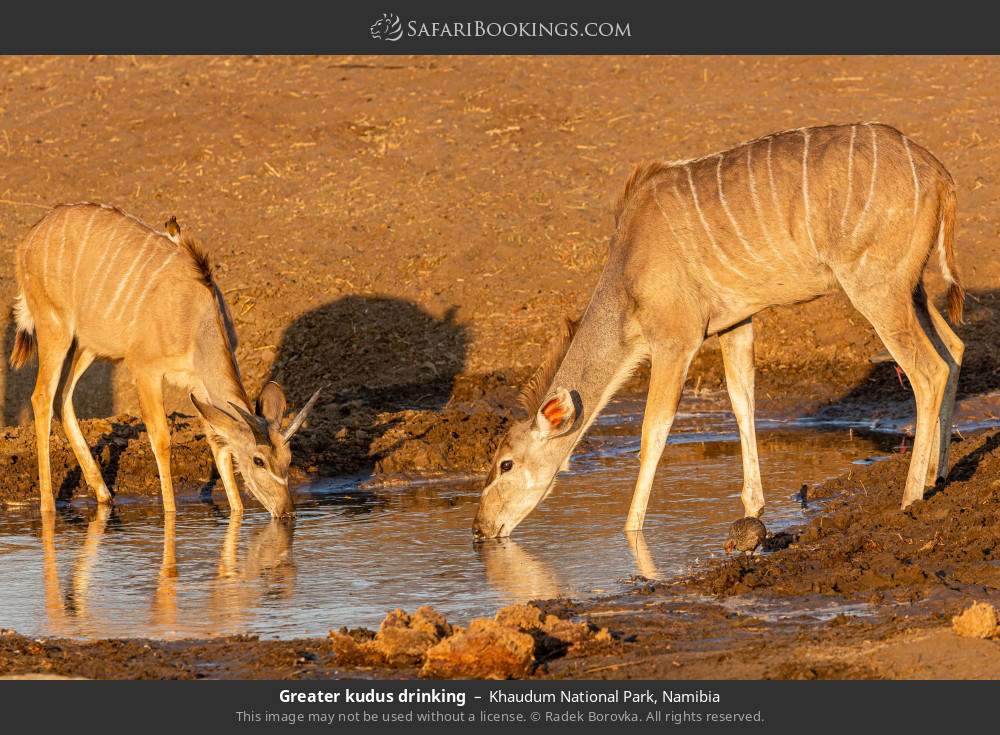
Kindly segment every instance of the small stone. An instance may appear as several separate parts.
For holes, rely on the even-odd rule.
[[[334,655],[338,663],[346,665],[366,665],[369,661],[369,654],[352,636],[345,632],[331,630],[328,635]]]
[[[499,610],[494,618],[497,623],[523,631],[527,631],[535,629],[541,629],[543,625],[543,613],[538,607],[528,604],[513,604]]]
[[[444,615],[430,606],[420,606],[411,618],[410,627],[416,629],[425,631],[435,636],[440,639],[448,636],[453,633],[453,626],[449,624]]]
[[[981,602],[977,602],[952,619],[952,625],[955,632],[960,636],[984,639],[988,639],[997,636],[999,619],[997,609],[990,604]]]
[[[542,630],[548,635],[570,645],[577,645],[587,641],[591,638],[590,626],[585,622],[576,623],[553,615],[548,615],[545,619]]]

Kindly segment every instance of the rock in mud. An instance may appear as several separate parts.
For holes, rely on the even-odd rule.
[[[497,623],[524,631],[541,628],[543,623],[543,613],[538,607],[528,604],[513,604],[499,610],[494,618]]]
[[[367,639],[343,628],[337,631],[330,630],[328,637],[334,655],[338,663],[345,665],[371,665],[378,662],[373,661],[373,655],[367,645],[371,640],[370,634]]]
[[[998,626],[1000,626],[1000,617],[996,608],[989,603],[977,602],[952,619],[953,630],[959,635],[966,637],[985,639],[994,638],[998,633]]]
[[[474,619],[468,628],[442,641],[427,651],[425,662],[420,671],[421,677],[440,678],[474,678],[503,679],[529,676],[534,666],[535,639],[531,635],[499,623],[495,620]]]
[[[331,631],[328,636],[335,655],[339,663],[349,665],[368,665],[413,666],[421,663],[427,650],[455,631],[441,613],[428,606],[422,606],[412,616],[401,609],[390,612],[380,625],[379,631],[372,636],[370,631]]]
[[[501,609],[495,616],[495,621],[503,625],[531,634],[540,634],[556,640],[560,643],[571,647],[596,639],[599,633],[604,633],[600,640],[610,640],[610,633],[603,629],[599,629],[586,622],[574,622],[551,614],[545,615],[538,607],[528,604],[514,604]]]
[[[364,645],[389,665],[416,665],[422,662],[426,651],[453,632],[453,628],[440,613],[427,605],[418,609],[412,617],[400,608],[387,615],[373,641]]]

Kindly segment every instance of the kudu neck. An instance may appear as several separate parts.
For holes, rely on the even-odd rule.
[[[579,438],[620,385],[630,374],[642,356],[639,335],[633,324],[624,294],[613,289],[599,287],[585,313],[549,389],[566,388],[573,396],[580,414],[573,433]]]
[[[249,397],[244,387],[235,356],[231,355],[225,342],[220,338],[217,344],[204,351],[197,365],[199,377],[210,399],[215,405],[228,410],[230,403],[253,412]]]

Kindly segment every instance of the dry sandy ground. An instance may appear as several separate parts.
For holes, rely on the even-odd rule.
[[[897,126],[936,154],[957,178],[959,197],[957,254],[970,294],[961,395],[977,396],[1000,388],[995,319],[1000,262],[993,258],[1000,165],[1000,58],[411,57],[352,58],[5,58],[0,61],[0,301],[11,302],[15,292],[10,254],[16,242],[51,203],[89,199],[116,204],[157,225],[173,214],[211,249],[240,334],[239,359],[252,389],[271,375],[285,383],[294,404],[325,383],[324,401],[296,446],[297,473],[481,470],[518,384],[543,351],[561,316],[580,312],[598,275],[611,227],[610,207],[634,161],[699,156],[772,131],[820,123],[877,120]],[[946,630],[946,617],[972,597],[991,597],[999,586],[994,559],[996,438],[958,444],[961,467],[952,484],[910,514],[896,511],[903,463],[888,463],[832,483],[832,512],[796,536],[794,546],[746,566],[716,566],[706,576],[569,611],[597,614],[625,636],[618,650],[566,656],[538,673],[562,676],[996,676],[996,642],[959,640]],[[777,309],[758,318],[759,404],[818,411],[853,403],[882,413],[908,410],[891,367],[866,362],[882,345],[841,296],[800,306]],[[87,645],[0,638],[0,672],[39,666],[83,675],[197,676],[214,660],[216,676],[311,676],[340,671],[321,641],[249,644],[245,639],[182,644],[105,641]],[[762,599],[822,594],[873,604],[875,617],[795,625],[721,611],[709,600],[750,594]],[[122,492],[155,493],[153,465],[138,421],[120,416],[85,427]],[[12,427],[3,433],[1,500],[30,498],[34,490],[34,458],[29,429]],[[121,370],[96,367],[77,391],[82,415],[105,416],[131,411],[134,399]],[[175,475],[192,486],[209,478],[208,456],[194,424],[176,416]],[[6,424],[25,421],[31,374],[0,374]],[[67,496],[79,491],[75,465],[60,437],[55,446],[55,479]],[[692,383],[719,383],[717,348],[709,343],[692,372]],[[940,293],[940,278],[931,267],[930,291]],[[645,613],[605,614],[640,605]]]

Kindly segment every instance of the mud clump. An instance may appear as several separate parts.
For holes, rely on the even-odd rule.
[[[452,635],[453,629],[441,614],[430,607],[422,606],[411,616],[399,608],[386,617],[374,639],[370,643],[371,649],[389,665],[415,665],[420,663],[429,649],[446,637]]]
[[[330,631],[329,640],[334,656],[339,664],[359,666],[418,667],[420,676],[434,678],[479,678],[502,679],[528,676],[546,661],[574,650],[587,643],[605,644],[613,640],[611,633],[586,622],[575,622],[544,613],[536,606],[519,604],[501,609],[493,619],[474,619],[466,630],[449,624],[443,615],[429,607],[421,607],[412,616],[400,609],[389,612],[376,633],[362,629]]]
[[[1000,618],[995,607],[987,603],[977,602],[952,618],[952,628],[960,636],[983,639],[990,639],[997,636],[1000,625]]]
[[[610,633],[605,629],[599,629],[586,622],[574,622],[551,614],[545,615],[538,607],[528,604],[515,604],[501,609],[494,617],[497,623],[534,635],[539,643],[545,644],[545,638],[552,639],[548,642],[551,649],[553,641],[556,647],[574,647],[595,639],[604,640],[611,640]]]
[[[412,616],[400,609],[390,612],[383,621],[377,633],[361,630],[349,630],[331,631],[328,636],[337,659],[342,663],[352,665],[403,667],[419,665],[429,649],[454,632],[453,628],[440,613],[427,605],[419,608]]]
[[[501,679],[523,677],[531,674],[535,664],[535,639],[529,635],[489,619],[474,619],[468,629],[443,641],[428,651],[425,662],[420,671],[421,677],[436,678],[478,678]]]

